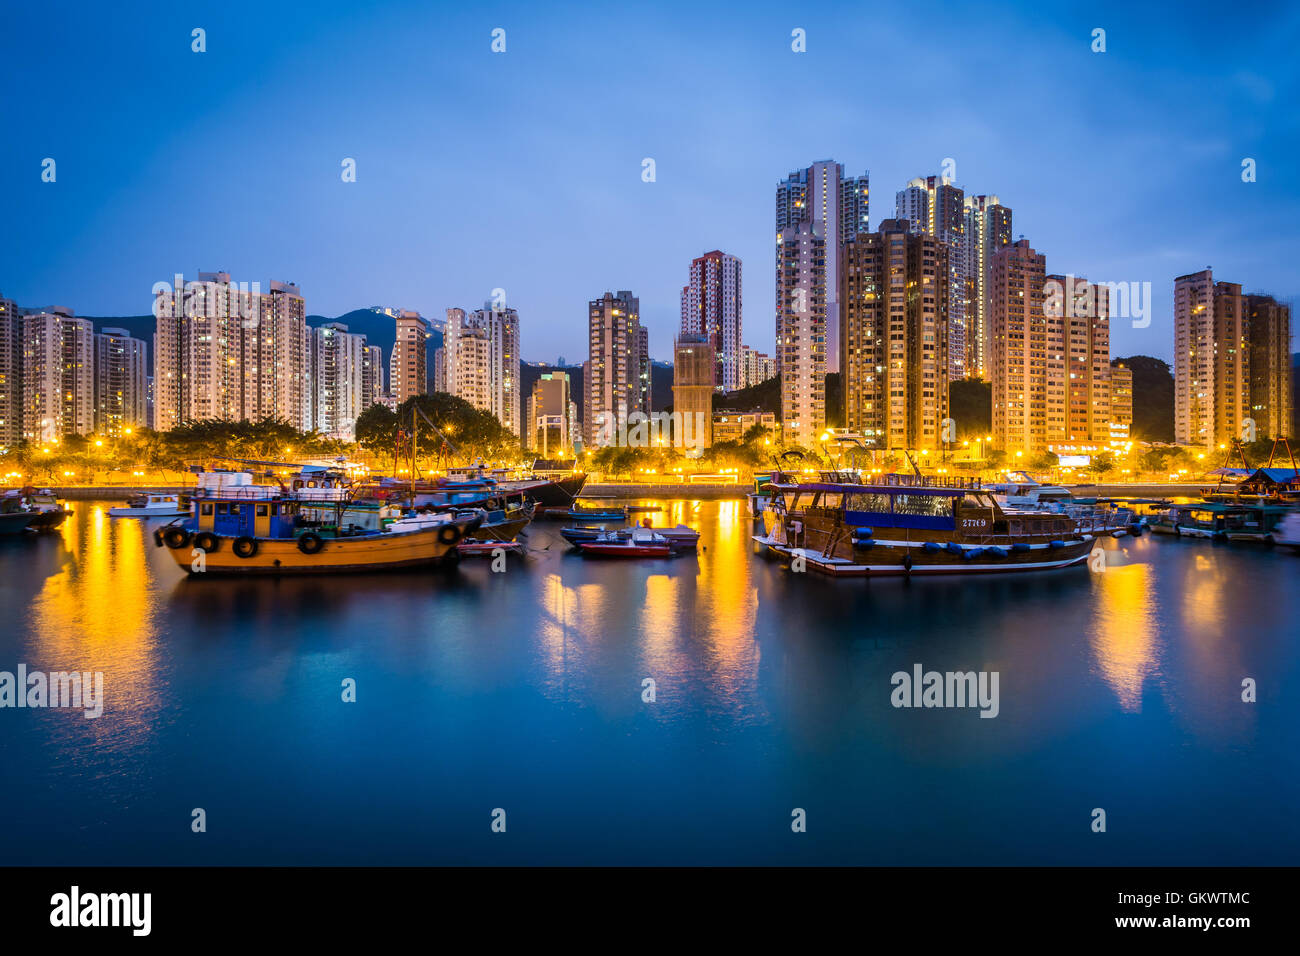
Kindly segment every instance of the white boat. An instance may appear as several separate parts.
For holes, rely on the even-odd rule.
[[[126,506],[111,507],[108,512],[111,517],[167,517],[188,516],[191,512],[188,499],[185,495],[162,493],[143,493],[128,498]]]
[[[1300,553],[1300,512],[1295,512],[1286,516],[1278,523],[1273,532],[1274,543],[1281,546],[1288,546]]]

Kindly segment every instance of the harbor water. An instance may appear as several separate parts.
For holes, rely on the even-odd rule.
[[[488,559],[466,559],[458,570],[309,578],[233,579],[184,575],[148,535],[158,523],[108,517],[109,501],[82,501],[57,534],[0,538],[0,671],[103,673],[103,715],[55,707],[0,707],[1,864],[1298,864],[1300,857],[1300,557],[1284,551],[1149,536],[1104,540],[1106,565],[1002,576],[842,581],[793,572],[755,551],[743,501],[666,501],[654,524],[688,523],[701,531],[699,554],[644,561],[587,560],[569,551],[556,522],[535,522],[527,532],[528,554],[495,573]],[[998,707],[898,707],[894,675],[924,671],[997,674]]]

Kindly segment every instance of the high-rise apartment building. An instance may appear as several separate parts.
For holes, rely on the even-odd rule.
[[[154,337],[155,427],[164,431],[185,422],[212,419],[236,421],[283,418],[299,429],[310,428],[312,402],[310,344],[304,300],[298,285],[272,281],[263,293],[259,283],[233,283],[228,272],[200,272],[196,282],[177,276],[174,286],[155,295],[156,332]]]
[[[95,337],[95,360],[94,367],[96,432],[112,436],[127,434],[148,424],[147,370],[147,344],[122,328],[103,328]]]
[[[390,357],[389,388],[395,402],[399,405],[408,399],[428,392],[426,341],[428,334],[428,325],[418,312],[403,309],[396,318],[396,335],[394,347]]]
[[[775,361],[773,357],[747,346],[741,346],[741,375],[740,388],[748,388],[773,378],[776,374]]]
[[[313,398],[312,419],[314,428],[324,435],[350,441],[354,439],[356,420],[369,405],[366,394],[367,339],[364,335],[350,333],[347,325],[340,323],[327,323],[311,330]]]
[[[948,408],[948,374],[946,322],[948,303],[948,245],[935,236],[911,231],[908,221],[884,220],[876,233],[862,234],[844,245],[840,297],[844,320],[840,362],[843,376],[846,428],[861,434],[869,447],[893,449],[938,449],[942,440],[942,424]]]
[[[689,272],[689,283],[682,291],[680,332],[691,335],[706,334],[710,337],[717,367],[715,371],[715,387],[721,391],[732,391],[742,387],[742,262],[737,257],[715,250],[693,260]]]
[[[526,446],[544,459],[564,459],[572,455],[574,442],[571,384],[570,375],[561,371],[544,372],[535,382],[527,403],[526,430]]]
[[[956,380],[967,376],[967,328],[965,306],[966,299],[965,222],[964,192],[945,177],[927,176],[912,179],[896,196],[896,219],[907,222],[910,230],[935,237],[947,247],[948,287],[950,291],[948,299],[947,334],[948,378]]]
[[[968,376],[986,379],[991,378],[991,288],[988,280],[994,254],[1012,243],[1012,209],[1001,204],[996,195],[965,196],[964,207],[963,253],[965,276],[966,372]]]
[[[381,399],[385,392],[384,381],[384,368],[382,347],[375,345],[366,345],[363,356],[361,411],[365,411],[373,405],[381,403]]]
[[[487,303],[484,308],[469,314],[458,308],[449,308],[446,313],[442,362],[445,390],[496,416],[500,422],[518,436],[522,435],[519,387],[519,319],[517,311]]]
[[[1290,306],[1264,294],[1248,294],[1246,300],[1249,383],[1249,410],[1258,438],[1296,437],[1294,418],[1292,383],[1293,377],[1290,320]]]
[[[813,222],[804,219],[780,232],[778,241],[776,362],[781,381],[783,439],[788,443],[812,447],[825,425],[825,378],[827,371],[827,243]]]
[[[1111,365],[1110,374],[1111,415],[1112,421],[1111,436],[1113,440],[1122,441],[1130,438],[1133,421],[1133,371],[1125,363],[1117,361]]]
[[[1020,240],[995,253],[989,275],[992,314],[990,362],[992,366],[994,446],[1009,453],[1022,455],[1044,451],[1106,445],[1114,438],[1109,345],[1109,288],[1072,275],[1047,275],[1045,256],[1035,251],[1026,240]]]
[[[1043,307],[1047,260],[1023,238],[997,252],[990,267],[991,315],[992,410],[994,446],[1006,452],[1025,454],[1048,450],[1050,440],[1066,432],[1065,360],[1062,316],[1046,316]]]
[[[775,203],[777,337],[788,331],[795,317],[788,305],[799,287],[812,294],[813,288],[798,285],[805,277],[790,275],[784,266],[787,238],[796,234],[800,223],[811,224],[809,234],[820,241],[823,254],[820,270],[825,282],[818,297],[821,301],[814,319],[823,326],[816,334],[822,339],[821,366],[809,366],[791,374],[791,381],[804,381],[809,384],[796,403],[801,408],[816,407],[817,401],[811,394],[813,379],[822,380],[828,371],[838,371],[840,320],[838,301],[838,253],[843,243],[868,230],[869,212],[869,174],[846,178],[843,165],[827,160],[793,172],[777,186]],[[798,431],[801,435],[821,428],[823,421],[811,422],[804,411]],[[791,410],[783,407],[784,416],[788,421]],[[817,359],[810,356],[804,360],[815,364]],[[778,362],[785,361],[778,348]]]
[[[1240,284],[1214,281],[1211,269],[1175,278],[1174,299],[1175,349],[1175,440],[1180,444],[1211,448],[1242,437],[1243,421],[1250,416],[1249,360],[1245,308]]]
[[[652,409],[653,374],[652,365],[648,341],[648,329],[644,324],[640,324],[637,333],[638,351],[639,409],[644,413],[649,414]]]
[[[683,333],[674,342],[673,411],[678,415],[695,448],[707,448],[712,444],[711,433],[713,415],[712,399],[715,388],[715,372],[714,338],[706,332]]]
[[[1065,362],[1064,375],[1066,418],[1063,432],[1049,428],[1048,444],[1069,443],[1107,444],[1111,437],[1112,410],[1109,335],[1109,288],[1071,275],[1048,275],[1045,286],[1044,313],[1050,324],[1059,319]]]
[[[89,435],[95,431],[94,331],[90,320],[76,318],[72,310],[59,306],[23,316],[23,436],[30,442],[49,442],[70,434]]]
[[[23,436],[22,383],[23,357],[23,327],[22,318],[15,302],[0,296],[0,448],[7,448],[19,442]]]
[[[642,351],[647,351],[648,337],[644,335],[639,316],[639,299],[628,290],[615,293],[606,292],[602,297],[588,303],[589,341],[589,359],[584,365],[584,420],[585,443],[589,448],[609,444],[632,412],[649,413],[649,358]]]

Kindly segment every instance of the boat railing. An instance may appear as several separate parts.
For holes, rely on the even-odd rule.
[[[251,501],[267,501],[277,499],[291,499],[293,495],[286,495],[280,488],[263,485],[244,485],[222,489],[196,488],[190,493],[190,497],[197,499]]]

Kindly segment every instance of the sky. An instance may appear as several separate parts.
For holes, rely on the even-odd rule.
[[[154,283],[224,269],[237,281],[297,281],[311,313],[333,316],[370,305],[414,308],[431,317],[450,307],[479,308],[499,287],[520,315],[524,359],[585,358],[587,300],[625,288],[638,294],[654,358],[669,359],[690,259],[717,248],[743,259],[744,341],[770,354],[774,337],[774,186],[792,170],[829,157],[871,177],[871,226],[894,216],[894,194],[913,176],[936,174],[948,158],[967,194],[995,194],[1014,210],[1014,230],[1047,256],[1048,271],[1151,286],[1150,325],[1112,321],[1112,355],[1145,354],[1172,359],[1172,279],[1212,265],[1217,278],[1290,299],[1300,293],[1300,192],[1293,172],[1300,147],[1296,45],[1300,4],[1108,3],[536,4],[324,3],[9,3],[0,37],[0,179],[8,229],[0,230],[0,293],[24,306],[65,305],[86,316],[148,314]],[[793,29],[806,31],[806,53],[791,50]],[[206,53],[191,50],[193,29],[205,30]],[[1255,160],[1256,182],[1242,182],[1242,161]],[[356,182],[342,181],[342,162],[355,159]],[[55,182],[42,182],[44,159],[55,159]],[[496,28],[505,30],[505,53],[491,51]],[[1105,53],[1092,52],[1096,28],[1105,30]],[[643,182],[643,159],[654,159],[655,181]]]

